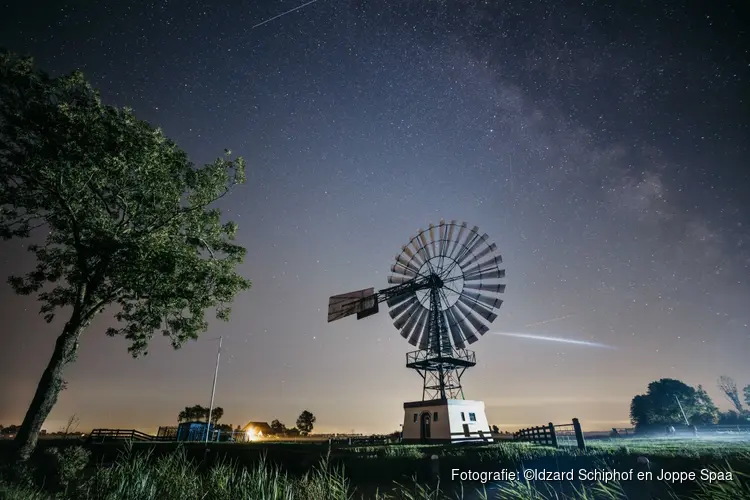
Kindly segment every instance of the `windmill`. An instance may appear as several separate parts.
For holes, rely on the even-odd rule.
[[[420,230],[402,249],[391,269],[388,281],[393,286],[377,291],[373,288],[329,297],[328,323],[355,314],[359,320],[379,312],[379,303],[386,302],[395,326],[403,338],[419,349],[406,353],[406,367],[417,371],[423,380],[422,401],[405,403],[404,440],[445,441],[489,440],[489,426],[486,419],[483,402],[465,400],[461,380],[465,370],[476,365],[476,353],[466,348],[489,330],[489,326],[497,317],[495,312],[502,303],[500,296],[505,290],[505,270],[501,269],[502,259],[495,244],[488,242],[489,237],[475,226],[469,230],[466,223],[440,221],[437,227],[431,224],[427,230]]]

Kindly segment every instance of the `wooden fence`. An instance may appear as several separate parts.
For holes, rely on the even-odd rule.
[[[399,442],[400,438],[392,436],[375,435],[371,436],[273,436],[261,439],[257,442],[266,443],[280,442],[299,443],[324,444],[338,446],[354,446],[390,444]],[[150,435],[140,431],[129,429],[95,429],[88,436],[89,442],[100,442],[121,440],[142,441],[159,441],[164,442],[177,441],[177,427],[160,427],[156,436]],[[245,432],[225,432],[213,431],[208,440],[212,442],[222,441],[239,443],[252,441]],[[203,441],[202,437],[199,442]]]
[[[362,436],[340,437],[329,437],[328,440],[329,444],[340,446],[370,446],[392,444],[401,442],[400,437],[374,435],[372,436]]]
[[[544,426],[532,427],[520,430],[513,435],[515,441],[528,442],[542,445],[551,446],[556,448],[562,446],[577,446],[580,450],[585,450],[585,442],[583,433],[578,418],[573,418],[571,423],[563,424],[556,424],[550,423]]]
[[[101,442],[115,440],[147,441],[152,441],[156,439],[155,436],[150,435],[143,432],[132,429],[95,429],[88,435],[88,440]]]

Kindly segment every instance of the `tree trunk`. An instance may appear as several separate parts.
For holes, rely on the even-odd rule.
[[[73,360],[78,347],[78,339],[82,330],[79,315],[74,312],[73,317],[66,325],[62,333],[58,338],[51,358],[39,382],[34,396],[15,440],[17,461],[26,462],[31,456],[36,446],[42,426],[55,404],[64,384],[62,376],[64,367]]]

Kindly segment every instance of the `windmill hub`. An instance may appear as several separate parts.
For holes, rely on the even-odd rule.
[[[419,349],[406,354],[406,367],[417,371],[423,380],[422,401],[405,403],[404,440],[450,441],[491,440],[489,427],[486,419],[483,402],[465,400],[460,378],[466,369],[476,365],[476,355],[465,347],[475,342],[489,330],[489,326],[497,317],[494,311],[503,303],[499,296],[505,292],[505,285],[497,281],[505,279],[505,270],[499,267],[502,260],[494,243],[488,243],[488,234],[480,234],[478,227],[468,228],[466,223],[440,221],[438,226],[430,225],[428,230],[422,230],[405,245],[391,268],[392,274],[387,280],[394,286],[374,293],[374,288],[331,297],[329,303],[328,322],[356,313],[358,320],[376,313],[380,302],[387,302],[389,313],[402,337]],[[433,423],[437,435],[433,437],[431,431]]]
[[[462,268],[456,264],[454,260],[447,257],[434,257],[422,265],[419,270],[418,276],[429,276],[425,287],[416,291],[416,297],[425,308],[430,308],[430,290],[434,288],[440,289],[440,296],[439,306],[440,310],[445,310],[453,306],[459,298],[464,286]]]
[[[438,275],[433,273],[429,276],[428,283],[430,289],[439,289],[443,287],[444,285],[443,281],[442,281]]]

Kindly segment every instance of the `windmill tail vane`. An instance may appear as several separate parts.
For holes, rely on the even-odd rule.
[[[388,282],[395,286],[377,291],[371,288],[329,297],[328,322],[356,314],[358,320],[379,313],[379,304],[385,302],[394,325],[403,338],[419,350],[407,353],[407,367],[416,370],[424,380],[423,398],[441,399],[464,398],[460,380],[466,369],[476,364],[475,353],[465,348],[475,342],[489,330],[489,325],[498,317],[495,312],[503,302],[500,297],[505,291],[505,270],[500,268],[503,259],[496,251],[498,246],[488,242],[489,237],[475,226],[470,229],[466,223],[440,221],[437,227],[431,224],[427,230],[421,230],[404,246],[392,265]]]

